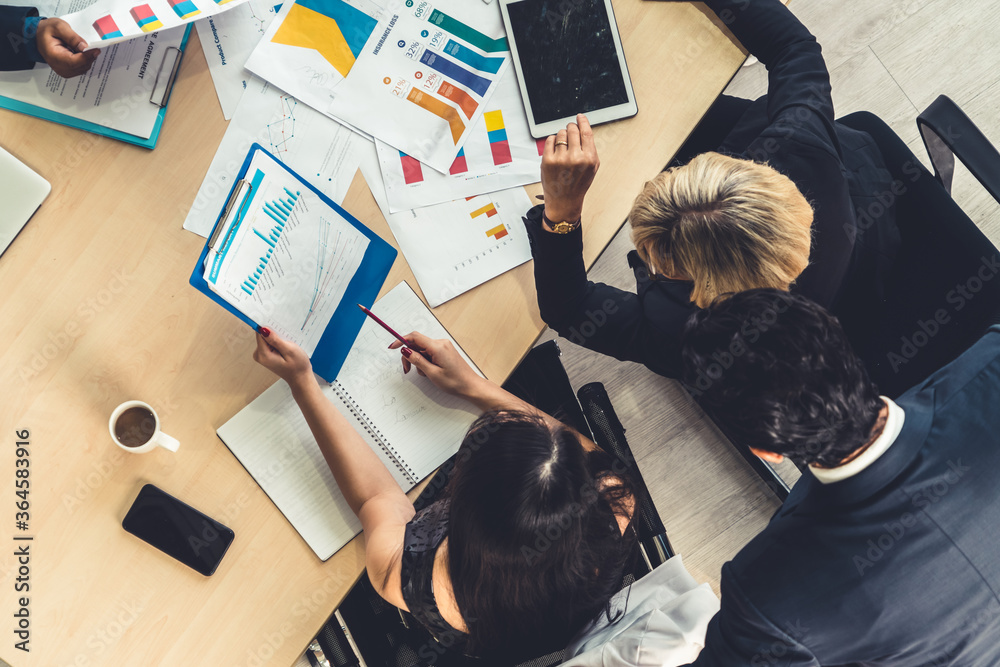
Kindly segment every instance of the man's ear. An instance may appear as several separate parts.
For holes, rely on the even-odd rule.
[[[784,456],[771,451],[754,448],[751,447],[750,450],[761,459],[770,463],[779,464],[784,460]]]

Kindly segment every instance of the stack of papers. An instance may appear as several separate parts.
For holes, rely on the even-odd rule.
[[[262,145],[340,204],[359,165],[429,304],[434,307],[530,259],[530,248],[520,219],[532,205],[520,186],[539,181],[542,146],[530,134],[498,8],[494,5],[447,0],[431,5],[423,0],[300,0],[253,9],[255,15],[275,12],[266,21],[245,16],[258,0],[252,0],[237,11],[213,18],[210,27],[214,45],[202,40],[211,63],[229,53],[227,68],[243,59],[249,43],[257,41],[236,83],[235,67],[216,83],[224,108],[240,95],[231,123],[184,227],[205,235],[212,228],[231,186],[231,166],[254,141]],[[213,76],[223,67],[215,62]]]

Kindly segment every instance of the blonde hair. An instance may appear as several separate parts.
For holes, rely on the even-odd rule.
[[[690,301],[704,308],[716,298],[750,289],[767,287],[787,290],[807,265],[811,242],[812,208],[790,179],[766,165],[713,153],[706,153],[696,157],[686,165],[669,169],[646,183],[633,205],[629,218],[632,228],[632,239],[641,258],[653,272],[663,275],[684,276],[694,282]]]

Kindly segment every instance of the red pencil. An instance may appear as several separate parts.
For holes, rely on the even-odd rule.
[[[385,323],[377,316],[368,309],[359,303],[358,306],[364,313],[397,339],[408,347],[414,347],[403,337]]]

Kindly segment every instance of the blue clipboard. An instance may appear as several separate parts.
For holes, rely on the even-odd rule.
[[[0,107],[33,116],[64,125],[146,148],[153,149],[156,145],[167,107],[166,103],[161,107],[149,138],[144,138],[91,122],[82,120],[73,116],[33,105],[22,101],[0,95]],[[177,59],[182,61],[193,23],[189,23],[186,27],[182,40],[179,46],[180,54]],[[167,94],[169,100],[172,89]]]
[[[294,177],[369,239],[369,244],[358,270],[351,280],[343,298],[335,311],[312,356],[313,371],[330,383],[336,378],[367,316],[356,305],[372,306],[397,256],[397,250],[337,204],[258,144],[253,143],[227,198],[227,206],[221,211],[190,278],[190,284],[255,330],[259,325],[212,291],[204,277],[204,263],[217,232],[222,224],[237,188],[246,175],[253,158],[260,152],[267,156],[278,166]],[[239,201],[236,220],[233,225],[239,224],[245,214]]]

